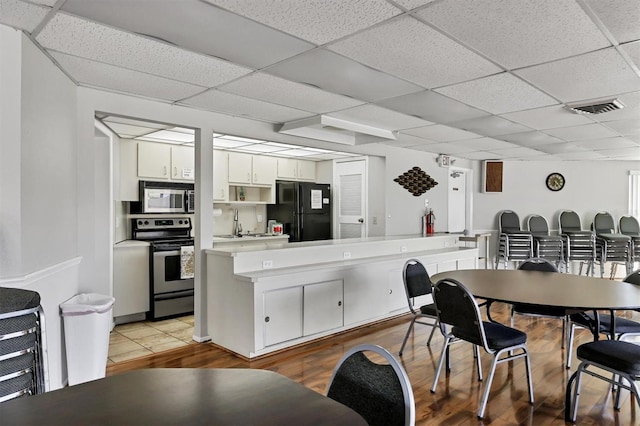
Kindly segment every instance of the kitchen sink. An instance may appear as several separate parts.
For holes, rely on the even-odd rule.
[[[225,235],[216,235],[213,237],[218,238],[227,238],[232,239],[239,238],[243,237],[240,235],[236,235],[229,234]]]

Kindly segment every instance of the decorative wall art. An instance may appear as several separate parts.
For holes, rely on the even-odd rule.
[[[393,180],[410,192],[413,196],[420,196],[433,187],[438,184],[435,180],[420,168],[416,166],[405,172]]]

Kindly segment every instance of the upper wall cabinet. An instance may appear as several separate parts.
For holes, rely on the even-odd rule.
[[[145,178],[180,181],[194,181],[194,168],[195,164],[193,147],[185,146],[173,146],[160,143],[142,142],[138,142],[138,178]]]
[[[276,159],[273,157],[231,152],[228,155],[228,180],[230,184],[259,185],[271,186],[275,184],[276,168]]]
[[[225,202],[229,201],[228,163],[228,153],[224,151],[214,150],[213,153],[213,200],[219,202]]]
[[[193,182],[195,177],[195,165],[194,148],[190,146],[171,146],[171,180],[184,181]]]
[[[277,158],[277,179],[283,179],[299,181],[316,181],[316,165],[314,161],[302,160],[287,158]]]

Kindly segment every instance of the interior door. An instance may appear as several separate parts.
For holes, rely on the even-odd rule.
[[[333,186],[336,193],[337,204],[336,207],[336,228],[334,234],[338,239],[366,237],[367,233],[366,213],[367,203],[367,194],[366,159],[354,160],[356,161],[336,162],[334,180],[337,184]]]
[[[466,180],[466,171],[462,170],[450,170],[448,180],[448,232],[453,233],[463,232],[466,228],[467,197]]]

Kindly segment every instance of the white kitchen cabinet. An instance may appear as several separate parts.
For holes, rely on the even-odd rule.
[[[213,153],[213,201],[224,202],[229,201],[228,163],[228,153],[224,151],[214,150]]]
[[[343,318],[344,307],[343,298],[343,280],[334,280],[326,282],[310,284],[304,286],[303,295],[304,299],[303,308],[303,335],[306,336],[342,327],[344,323]]]
[[[389,271],[389,293],[388,297],[389,305],[389,312],[400,310],[406,310],[408,307],[406,295],[406,292],[402,275],[403,273],[403,269],[396,269]]]
[[[171,146],[166,144],[154,143],[138,143],[138,177],[143,178],[164,179],[168,180],[170,178],[171,156]]]
[[[230,184],[260,185],[271,186],[275,184],[276,170],[276,159],[273,157],[229,152],[228,169],[228,180]]]
[[[265,292],[263,295],[264,305],[264,340],[265,346],[271,345],[301,337],[302,333],[303,318],[302,314],[303,310],[303,287],[294,287]]]
[[[228,155],[228,179],[229,183],[242,184],[251,185],[252,165],[252,155],[243,153],[238,153],[230,152]]]
[[[139,181],[137,169],[138,168],[137,161],[138,154],[137,149],[137,141],[131,140],[121,139],[119,145],[119,194],[114,197],[118,201],[139,201]]]
[[[298,181],[298,180],[311,181],[315,181],[316,177],[316,166],[315,162],[307,160],[301,160],[290,158],[277,158],[277,178],[282,179]]]
[[[276,158],[268,156],[254,155],[252,158],[252,184],[257,185],[274,185],[276,178]]]
[[[195,167],[194,148],[189,146],[171,146],[171,180],[193,182],[195,177]]]
[[[150,248],[148,243],[136,241],[125,241],[114,246],[113,271],[113,295],[115,299],[113,310],[113,316],[118,317],[135,314],[142,313],[149,311],[149,303],[150,298],[149,291],[149,252]]]

